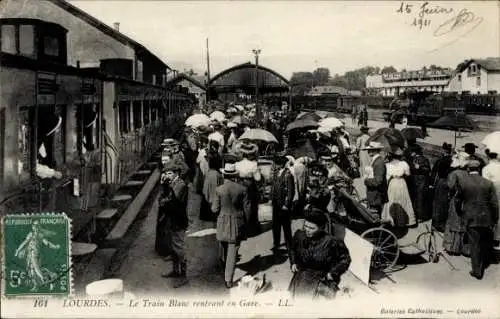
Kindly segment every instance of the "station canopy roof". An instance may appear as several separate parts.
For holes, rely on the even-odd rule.
[[[214,76],[210,81],[209,86],[209,90],[219,93],[229,92],[234,93],[243,93],[251,95],[255,93],[255,85],[256,65],[249,62],[248,63],[240,64],[225,70]],[[289,88],[289,81],[277,72],[260,65],[258,66],[259,94],[284,92],[288,92]]]

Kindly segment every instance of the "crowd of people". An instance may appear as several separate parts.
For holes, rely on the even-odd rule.
[[[416,227],[419,223],[431,219],[436,230],[444,232],[446,250],[452,254],[464,254],[472,258],[472,276],[481,279],[494,244],[493,229],[498,223],[498,198],[496,189],[500,190],[500,171],[496,153],[489,153],[489,164],[476,154],[474,145],[466,145],[464,150],[453,153],[450,145],[445,143],[443,147],[445,154],[433,166],[415,139],[408,139],[405,147],[392,148],[388,151],[382,143],[370,140],[369,128],[362,124],[360,135],[355,139],[341,126],[327,131],[307,128],[296,131],[287,131],[287,125],[294,121],[297,114],[284,110],[264,115],[261,121],[255,121],[255,106],[243,107],[232,105],[224,109],[224,116],[199,126],[187,126],[177,139],[165,139],[161,163],[163,192],[160,198],[160,211],[158,215],[156,249],[159,254],[173,261],[173,271],[163,276],[181,278],[177,286],[184,285],[187,281],[184,239],[188,224],[187,211],[188,184],[202,198],[199,219],[216,223],[216,237],[220,244],[220,258],[225,266],[225,284],[227,288],[233,287],[235,267],[241,242],[259,233],[258,204],[268,199],[272,205],[273,255],[287,253],[293,275],[289,288],[293,295],[312,294],[335,295],[342,277],[351,263],[350,253],[342,239],[336,237],[331,228],[329,214],[340,213],[338,188],[354,190],[353,179],[361,177],[366,188],[366,208],[382,224],[392,227]],[[243,133],[258,127],[265,128],[275,136],[278,142],[272,154],[273,167],[271,176],[264,173],[258,161],[260,156],[269,156],[265,142],[240,139]],[[303,227],[292,234],[291,220],[299,217],[304,219]],[[281,230],[283,230],[286,251],[281,250]],[[269,195],[265,188],[271,186]],[[497,228],[496,241],[500,237]]]

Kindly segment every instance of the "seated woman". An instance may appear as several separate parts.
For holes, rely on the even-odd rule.
[[[290,256],[291,269],[294,274],[288,289],[294,298],[298,296],[315,298],[321,296],[329,298],[333,298],[338,290],[338,286],[342,276],[349,268],[351,261],[350,253],[342,239],[339,239],[325,232],[324,228],[327,223],[327,218],[324,212],[314,209],[306,214],[303,229],[300,229],[295,232],[291,247]]]

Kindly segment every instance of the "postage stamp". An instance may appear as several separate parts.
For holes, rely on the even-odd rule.
[[[71,225],[70,220],[65,213],[42,213],[27,215],[7,215],[2,220],[3,250],[2,266],[3,274],[3,296],[8,297],[35,296],[66,296],[71,293],[72,285],[71,260]]]

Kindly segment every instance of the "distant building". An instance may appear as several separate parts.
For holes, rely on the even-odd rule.
[[[348,95],[349,91],[343,87],[327,85],[325,86],[315,86],[305,95],[314,96],[327,95],[331,94],[344,95]]]
[[[401,72],[378,75],[370,75],[366,77],[366,88],[371,91],[376,91],[379,95],[388,96],[395,96],[409,89],[420,91],[426,91],[441,92],[445,90],[452,75],[452,70],[448,69],[444,69],[440,70],[424,70]]]
[[[447,87],[447,91],[451,92],[475,94],[496,94],[500,93],[500,57],[495,58],[479,59],[471,59],[459,64]]]
[[[180,86],[187,89],[188,93],[195,95],[199,102],[200,106],[206,102],[206,86],[202,82],[204,77],[196,76],[190,76],[184,73],[180,73],[175,77],[167,81],[167,87],[176,86]]]

